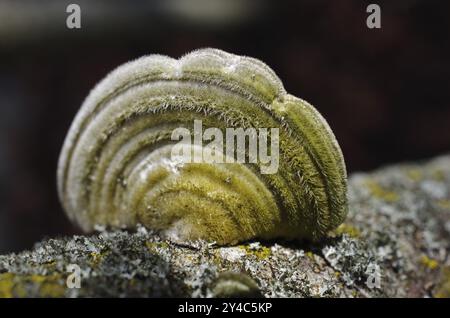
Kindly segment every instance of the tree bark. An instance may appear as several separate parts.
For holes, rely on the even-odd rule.
[[[83,297],[87,296],[138,297],[178,296],[185,297],[231,296],[300,297],[450,297],[450,155],[445,155],[427,162],[394,165],[369,173],[355,173],[349,177],[349,214],[345,222],[326,239],[318,243],[277,241],[269,242],[249,242],[238,246],[220,247],[200,241],[182,245],[164,240],[142,227],[134,232],[120,231],[110,232],[104,231],[91,236],[79,236],[51,239],[38,243],[32,251],[0,256],[0,297]]]

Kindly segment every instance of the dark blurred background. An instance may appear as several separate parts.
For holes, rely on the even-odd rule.
[[[258,58],[270,65],[283,81],[288,91],[311,102],[328,120],[343,150],[349,172],[372,169],[393,162],[425,159],[450,151],[450,37],[450,6],[448,1],[413,0],[371,1],[381,6],[382,29],[367,29],[367,1],[323,0],[297,1],[233,0],[85,1],[39,0],[32,1],[2,0],[0,4],[0,253],[30,248],[39,238],[79,232],[67,220],[57,200],[55,175],[58,155],[70,123],[89,90],[112,69],[125,62],[146,54],[157,53],[178,57],[196,48],[213,47]],[[66,7],[71,2],[81,6],[81,30],[66,28]]]

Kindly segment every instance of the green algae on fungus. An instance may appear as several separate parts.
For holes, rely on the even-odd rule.
[[[122,65],[111,73],[94,88],[83,104],[70,129],[61,153],[58,169],[58,191],[62,204],[70,219],[87,232],[100,225],[113,228],[133,228],[139,223],[175,241],[184,242],[201,239],[221,245],[239,243],[257,238],[267,240],[278,238],[318,240],[342,223],[347,213],[347,183],[344,159],[336,138],[325,120],[311,104],[286,92],[281,81],[269,67],[259,60],[231,54],[215,49],[203,49],[189,53],[178,60],[159,55],[150,55]],[[227,129],[276,129],[278,136],[271,135],[270,139],[277,142],[277,170],[272,173],[265,173],[266,163],[258,158],[256,162],[249,160],[250,149],[234,149],[231,156],[223,144],[214,148],[215,154],[227,159],[226,163],[194,162],[179,162],[172,157],[175,144],[172,138],[175,129],[183,129],[190,133],[198,120],[205,129],[217,129],[224,137]],[[236,161],[235,157],[248,158],[246,162]]]

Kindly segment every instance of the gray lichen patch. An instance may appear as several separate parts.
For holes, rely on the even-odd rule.
[[[181,245],[160,238],[142,227],[134,232],[119,231],[111,232],[104,231],[95,235],[53,239],[38,243],[32,251],[0,256],[0,297],[84,297],[88,296],[141,297],[175,296],[188,297],[243,296],[247,293],[269,297],[399,297],[403,296],[426,297],[449,297],[450,238],[450,156],[442,156],[426,163],[390,166],[371,173],[360,173],[352,175],[349,180],[349,198],[350,208],[347,220],[326,239],[314,244],[305,242],[250,242],[237,246],[221,247],[202,241]],[[66,281],[71,273],[66,271],[69,264],[77,264],[81,271],[81,288],[67,288]]]

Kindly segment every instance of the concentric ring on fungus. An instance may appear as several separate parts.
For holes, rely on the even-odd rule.
[[[179,241],[202,239],[220,244],[231,244],[255,238],[266,239],[280,238],[317,240],[339,225],[347,215],[346,172],[342,152],[328,124],[312,105],[287,93],[280,80],[268,66],[256,59],[234,55],[215,49],[202,49],[187,54],[178,60],[159,55],[146,56],[118,67],[97,85],[85,100],[68,133],[60,157],[58,169],[58,190],[60,199],[68,217],[86,231],[92,231],[95,225],[104,225],[111,228],[134,228],[138,223],[159,232],[164,236]],[[279,168],[275,174],[261,174],[259,163],[178,163],[171,159],[170,152],[175,143],[171,139],[171,134],[176,127],[192,129],[194,120],[201,120],[204,128],[254,127],[279,128]]]

